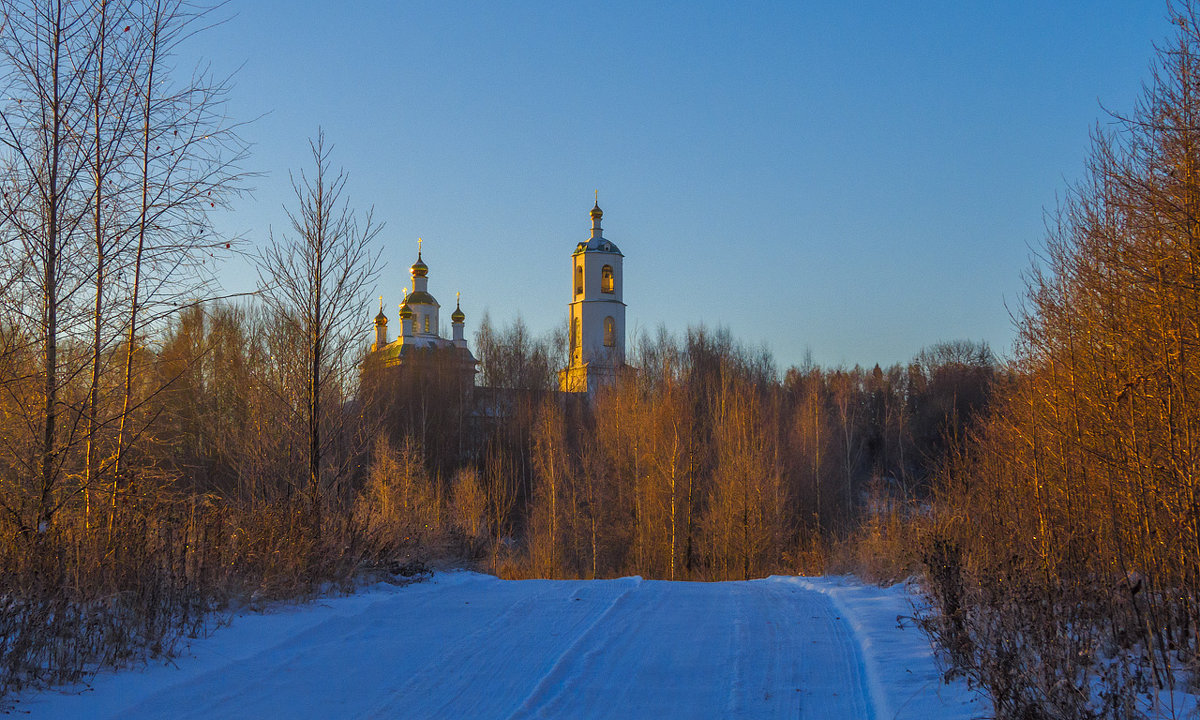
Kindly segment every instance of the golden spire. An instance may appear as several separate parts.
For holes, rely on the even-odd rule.
[[[412,317],[415,312],[408,306],[407,301],[408,289],[403,287],[404,295],[404,300],[399,306],[399,314],[402,320]]]
[[[418,258],[411,268],[411,271],[414,278],[419,277],[426,277],[428,272],[428,266],[423,262],[421,253],[422,247],[422,239],[418,237]]]

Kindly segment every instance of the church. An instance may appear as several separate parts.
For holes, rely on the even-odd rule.
[[[623,254],[614,243],[603,236],[601,222],[603,215],[597,201],[591,211],[591,234],[588,240],[577,243],[571,257],[571,300],[569,304],[569,365],[558,373],[559,391],[572,393],[593,393],[599,387],[613,383],[625,364],[625,305],[623,301]],[[364,365],[399,370],[433,363],[456,376],[465,388],[473,387],[479,364],[465,340],[465,317],[459,302],[451,316],[452,338],[439,336],[439,304],[428,289],[429,269],[422,259],[419,245],[417,261],[410,268],[412,284],[399,308],[399,333],[395,340],[389,342],[388,319],[380,302],[380,312],[375,318],[375,338]]]
[[[603,214],[597,200],[590,213],[592,223],[590,239],[577,244],[572,256],[572,290],[569,325],[570,341],[568,367],[559,372],[560,391],[593,393],[599,386],[612,384],[625,364],[625,305],[623,301],[623,254],[613,242],[603,237],[601,223]]]
[[[411,290],[406,289],[404,299],[399,308],[399,334],[394,341],[388,341],[388,319],[380,302],[380,310],[374,321],[376,335],[366,362],[376,367],[395,369],[409,367],[419,364],[436,363],[459,377],[461,383],[467,387],[473,386],[478,362],[469,349],[464,335],[465,317],[458,302],[451,316],[452,337],[447,339],[440,336],[440,305],[428,290],[428,266],[423,262],[419,244],[417,261],[411,266]]]

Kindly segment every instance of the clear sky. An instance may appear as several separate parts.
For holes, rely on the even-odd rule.
[[[1014,337],[1009,312],[1022,296],[1022,275],[1044,234],[1044,213],[1081,170],[1095,122],[1109,123],[1104,108],[1128,110],[1139,95],[1155,45],[1170,34],[1165,4],[1154,0],[1090,0],[1086,2],[529,2],[305,2],[301,0],[234,0],[221,11],[231,19],[197,37],[192,46],[222,72],[236,71],[229,111],[237,120],[259,117],[242,132],[251,144],[255,192],[218,223],[255,243],[287,227],[282,205],[291,200],[288,170],[307,166],[307,140],[322,126],[334,146],[333,163],[348,170],[351,203],[387,223],[381,238],[386,269],[379,288],[392,319],[422,236],[432,291],[448,314],[460,289],[470,338],[484,310],[500,324],[521,315],[536,334],[566,322],[572,246],[588,236],[593,191],[598,189],[606,235],[624,251],[630,331],[724,325],[744,343],[769,345],[782,369],[811,355],[820,365],[892,364],[939,340],[980,339],[1005,355]],[[229,289],[246,289],[253,274],[233,260],[222,275]],[[364,339],[377,307],[363,308]]]

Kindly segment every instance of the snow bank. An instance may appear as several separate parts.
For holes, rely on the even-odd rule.
[[[880,588],[846,577],[815,577],[811,578],[771,578],[785,582],[792,582],[828,597],[852,629],[862,651],[868,682],[878,718],[924,720],[931,718],[947,720],[967,720],[989,715],[990,705],[979,694],[971,691],[961,679],[945,683],[928,638],[912,621],[914,596],[902,585]]]

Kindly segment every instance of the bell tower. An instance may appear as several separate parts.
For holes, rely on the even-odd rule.
[[[569,329],[570,365],[559,373],[560,389],[566,392],[591,392],[601,385],[613,383],[617,373],[625,364],[625,304],[623,300],[623,255],[615,244],[603,237],[601,223],[603,212],[596,201],[590,213],[592,224],[590,239],[577,244],[572,256],[572,275]]]

